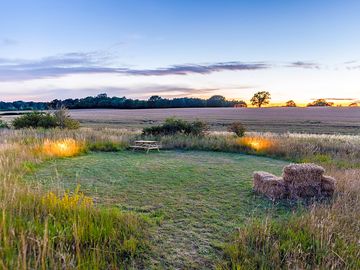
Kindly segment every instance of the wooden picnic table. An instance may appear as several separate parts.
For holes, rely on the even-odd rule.
[[[161,146],[158,141],[144,140],[139,140],[134,142],[134,145],[131,145],[130,148],[132,148],[134,150],[146,150],[146,154],[147,153],[151,150],[156,150],[160,151]]]

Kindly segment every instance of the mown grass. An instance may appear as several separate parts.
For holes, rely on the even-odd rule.
[[[260,168],[280,174],[282,167],[287,163],[266,158],[227,153],[183,151],[163,151],[159,153],[134,153],[125,151],[117,153],[95,153],[70,159],[55,160],[42,165],[33,176],[32,181],[40,182],[52,189],[74,189],[79,183],[83,191],[95,197],[100,204],[116,206],[123,210],[129,210],[147,214],[158,219],[160,226],[152,233],[153,253],[153,267],[178,268],[212,268],[220,253],[219,247],[224,238],[237,227],[244,223],[251,217],[263,217],[267,215],[283,216],[290,213],[286,205],[275,205],[263,198],[252,193],[252,172]]]

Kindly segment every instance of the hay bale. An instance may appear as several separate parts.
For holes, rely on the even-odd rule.
[[[321,192],[322,196],[329,197],[331,197],[334,193],[335,189],[335,185],[336,181],[333,177],[327,176],[322,176],[321,183]]]
[[[321,178],[325,170],[320,166],[314,164],[308,163],[304,163],[302,164],[291,164],[284,167],[283,172],[283,178],[286,183],[296,187],[311,186],[315,187],[321,185]]]
[[[254,172],[254,180],[253,182],[255,191],[263,194],[272,200],[282,199],[283,198],[298,199],[318,197],[328,197],[333,195],[335,188],[335,179],[328,176],[322,176],[325,171],[321,166],[313,164],[291,164],[283,168],[283,177],[281,178],[266,172]]]
[[[285,183],[282,178],[266,172],[254,172],[253,185],[255,191],[265,195],[266,196],[272,200],[282,199],[287,197],[287,188]]]

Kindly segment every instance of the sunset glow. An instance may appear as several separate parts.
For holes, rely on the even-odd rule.
[[[50,156],[63,157],[70,157],[79,154],[81,151],[81,144],[76,141],[70,138],[68,139],[55,140],[53,141],[49,140],[45,140],[43,145],[43,149],[44,153]]]
[[[265,150],[271,147],[273,143],[272,141],[265,138],[253,137],[244,137],[239,139],[239,144],[244,145],[253,149],[257,151],[260,151]]]
[[[268,90],[272,97],[269,106],[282,106],[287,100],[293,100],[301,107],[316,99],[322,98],[330,100],[337,106],[360,102],[360,59],[359,53],[360,37],[358,33],[360,1],[286,1],[280,4],[269,1],[169,1],[84,1],[53,1],[49,2],[17,0],[0,2],[0,101],[30,100],[37,101],[50,101],[54,99],[79,98],[105,93],[111,96],[146,99],[153,95],[159,95],[165,98],[188,97],[208,98],[214,95],[222,95],[229,99],[241,99],[248,103],[255,91]]]

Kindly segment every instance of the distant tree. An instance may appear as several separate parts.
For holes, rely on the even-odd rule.
[[[157,95],[154,95],[152,96],[148,99],[147,105],[148,103],[148,107],[153,108],[159,108],[164,107],[164,102],[165,100],[161,99],[163,98]]]
[[[297,106],[295,102],[292,100],[290,100],[286,102],[286,107],[296,107]]]
[[[212,107],[223,107],[226,102],[226,100],[224,96],[219,95],[215,95],[211,97],[207,100],[207,106]]]
[[[100,93],[102,94],[98,94],[96,98],[103,99],[109,98],[108,97],[106,93]]]
[[[356,102],[352,102],[354,103],[349,104],[349,107],[358,107],[358,103]]]
[[[161,97],[157,95],[155,95],[151,96],[148,100],[150,102],[156,102],[162,100],[162,98]]]
[[[335,105],[331,102],[328,102],[324,99],[318,99],[314,101],[313,102],[308,104],[307,106],[310,107],[318,107],[331,106]]]
[[[247,103],[245,101],[239,100],[241,101],[236,101],[234,105],[235,108],[246,108],[247,107]]]
[[[262,105],[266,105],[269,104],[271,97],[270,93],[266,91],[261,91],[256,93],[255,93],[251,100],[250,100],[252,105],[256,106],[260,108]]]

